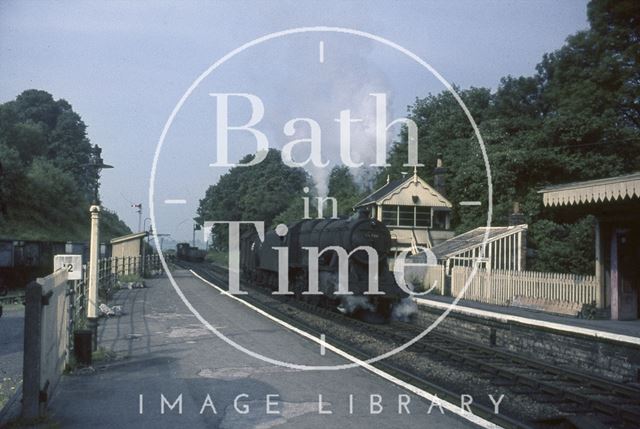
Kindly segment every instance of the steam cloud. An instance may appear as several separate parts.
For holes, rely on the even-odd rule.
[[[328,189],[328,180],[332,168],[342,164],[340,156],[340,138],[338,118],[341,110],[350,109],[352,119],[362,120],[351,124],[351,139],[350,152],[353,162],[365,164],[351,171],[360,186],[367,186],[373,178],[374,170],[367,166],[375,162],[375,144],[376,130],[375,99],[370,93],[385,93],[387,97],[387,111],[392,112],[393,97],[387,77],[380,67],[367,57],[372,48],[372,41],[362,41],[352,44],[340,39],[332,38],[325,43],[327,53],[325,62],[317,67],[313,67],[306,78],[298,79],[287,83],[285,92],[295,94],[296,102],[285,107],[280,106],[274,118],[275,123],[282,124],[291,119],[305,117],[312,118],[320,124],[322,133],[322,160],[330,163],[325,167],[319,167],[309,163],[307,169],[314,180],[318,195],[326,196]],[[309,138],[310,130],[306,124],[299,123],[294,136],[284,138],[284,143],[301,138]],[[309,155],[309,144],[302,144],[293,153],[293,159],[298,162],[306,160]],[[388,150],[392,141],[389,137],[398,132],[395,127],[388,134]],[[396,119],[389,113],[389,121]],[[296,57],[295,62],[301,61]]]

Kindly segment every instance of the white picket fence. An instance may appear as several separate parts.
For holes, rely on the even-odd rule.
[[[444,294],[444,284],[445,280],[444,273],[444,267],[441,265],[436,265],[427,267],[425,273],[424,277],[422,291],[431,290],[430,294],[436,295],[440,295]]]
[[[486,270],[479,268],[462,298],[497,305],[512,305],[515,300],[543,300],[553,303],[565,303],[578,309],[582,304],[591,304],[596,298],[598,284],[595,276],[585,276],[570,274],[523,271]],[[452,295],[457,296],[461,293],[472,271],[471,267],[454,267],[452,271],[451,290]]]

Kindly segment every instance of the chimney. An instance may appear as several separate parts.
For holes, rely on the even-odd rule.
[[[513,212],[509,217],[509,226],[521,225],[526,223],[526,219],[524,215],[525,214],[520,213],[520,207],[518,202],[514,202],[513,207]]]
[[[447,172],[447,168],[443,167],[442,154],[438,154],[437,157],[436,167],[434,170],[434,189],[444,196],[446,196],[445,176]]]

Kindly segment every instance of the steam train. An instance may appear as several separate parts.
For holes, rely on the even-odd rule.
[[[176,259],[180,260],[192,262],[203,262],[207,252],[196,247],[191,246],[190,244],[185,242],[186,243],[178,243],[176,247]]]
[[[268,231],[263,243],[253,228],[240,235],[240,269],[245,279],[274,290],[278,289],[279,260],[277,250],[273,247],[286,247],[288,251],[288,262],[289,290],[298,298],[319,306],[335,309],[373,323],[384,323],[390,319],[394,310],[409,295],[399,288],[388,266],[387,260],[390,251],[391,237],[388,228],[376,219],[369,219],[367,211],[361,211],[348,219],[322,219],[302,220],[288,225],[286,231]],[[332,246],[343,248],[347,254],[360,246],[369,246],[377,251],[378,267],[373,280],[382,294],[366,294],[369,286],[369,254],[364,250],[355,251],[348,259],[348,290],[352,295],[337,294],[340,284],[338,251],[328,248]],[[315,262],[310,260],[308,248],[318,248],[318,288],[320,295],[304,294],[308,291],[310,266],[315,271]]]

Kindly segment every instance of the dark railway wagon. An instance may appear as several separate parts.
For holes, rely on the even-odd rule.
[[[189,243],[179,243],[176,247],[176,259],[180,260],[192,262],[203,262],[206,256],[206,252],[196,247],[191,246]]]
[[[22,288],[29,282],[39,277],[43,277],[51,273],[53,269],[53,257],[58,254],[78,254],[83,255],[83,262],[88,259],[88,243],[78,242],[29,241],[23,240],[4,239],[0,241],[0,282],[10,289]],[[101,257],[108,256],[110,252],[110,246],[101,245]]]

